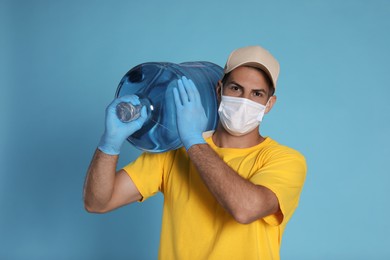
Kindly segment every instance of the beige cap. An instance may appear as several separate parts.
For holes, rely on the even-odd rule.
[[[263,48],[259,46],[249,46],[234,50],[230,55],[226,63],[224,70],[224,75],[230,72],[236,68],[240,66],[247,66],[259,68],[261,69],[269,75],[272,81],[274,87],[276,90],[276,83],[279,75],[280,67],[278,62],[268,51]]]

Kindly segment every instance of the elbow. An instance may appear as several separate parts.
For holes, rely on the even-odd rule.
[[[268,210],[256,210],[241,208],[231,213],[231,214],[236,221],[241,224],[249,224],[254,222],[267,216],[278,212],[279,208],[280,207],[278,207]]]
[[[86,212],[91,213],[97,213],[96,209],[89,204],[85,201],[84,202],[84,208]]]
[[[248,224],[252,223],[269,215],[277,213],[280,209],[279,204],[275,196],[275,200],[271,203],[266,201],[258,201],[255,203],[246,204],[242,205],[239,205],[232,210],[231,214],[238,223],[244,224]]]
[[[256,218],[248,214],[244,213],[240,213],[238,214],[234,214],[233,217],[235,220],[237,222],[241,224],[245,224],[243,225],[249,224],[253,222],[259,218]]]
[[[94,210],[92,206],[91,208],[88,204],[84,203],[84,208],[86,212],[91,213],[97,213],[96,210]]]
[[[100,214],[108,212],[108,210],[103,209],[105,208],[97,207],[92,205],[86,201],[84,201],[84,209],[89,213],[93,213]]]
[[[235,221],[241,224],[245,224],[243,225],[249,224],[259,219],[260,217],[252,211],[243,209],[239,209],[231,213],[232,217],[236,220]]]
[[[256,221],[276,212],[276,210],[267,210],[260,206],[254,207],[239,207],[234,210],[230,211],[232,216],[238,223],[243,224],[250,224]]]

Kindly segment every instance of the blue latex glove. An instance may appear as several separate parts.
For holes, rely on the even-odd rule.
[[[179,135],[182,142],[187,151],[192,145],[197,144],[206,143],[203,137],[202,138],[202,134],[206,129],[208,120],[203,107],[201,101],[200,95],[197,89],[192,80],[190,80],[183,76],[182,78],[178,80],[178,88],[173,88],[173,93],[175,102],[177,119],[177,126]]]
[[[116,114],[116,106],[121,102],[128,102],[134,105],[139,105],[140,103],[138,96],[132,95],[127,95],[116,99],[107,107],[106,112],[105,131],[102,137],[98,146],[98,149],[107,154],[112,155],[117,155],[120,153],[120,149],[122,145],[128,137],[141,128],[146,120],[147,116],[146,107],[142,107],[141,114],[139,118],[133,121],[125,123],[119,120]]]

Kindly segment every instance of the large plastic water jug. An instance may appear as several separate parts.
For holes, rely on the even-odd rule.
[[[216,128],[218,118],[217,107],[217,101],[215,88],[217,83],[221,78],[224,70],[219,66],[210,62],[201,62],[187,62],[178,64],[165,62],[150,62],[141,64],[133,68],[127,72],[120,82],[116,93],[116,97],[133,94],[140,98],[141,105],[146,106],[148,116],[147,120],[141,129],[129,136],[127,140],[133,145],[139,149],[150,152],[162,152],[179,148],[182,144],[178,135],[176,123],[176,112],[172,90],[177,86],[177,80],[183,76],[185,76],[193,81],[197,88],[201,96],[201,100],[208,119],[207,130],[212,130]],[[197,115],[193,115],[195,121]]]

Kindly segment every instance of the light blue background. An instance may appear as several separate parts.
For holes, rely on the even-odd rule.
[[[390,153],[390,84],[389,62],[390,56],[390,0],[352,1],[318,0],[296,1],[156,1],[2,1],[0,5],[0,85],[0,125],[0,259],[156,259],[159,239],[162,196],[158,195],[142,204],[134,204],[105,215],[88,214],[83,210],[82,189],[86,170],[103,130],[104,110],[113,97],[119,80],[131,67],[147,61],[164,61],[177,62],[207,60],[223,66],[230,51],[241,46],[260,44],[270,50],[279,60],[282,68],[277,93],[278,101],[272,112],[265,119],[261,132],[302,152],[307,158],[308,174],[300,205],[286,230],[282,245],[282,259],[390,259],[389,157]],[[120,161],[120,167],[137,157],[139,152],[126,143]]]

